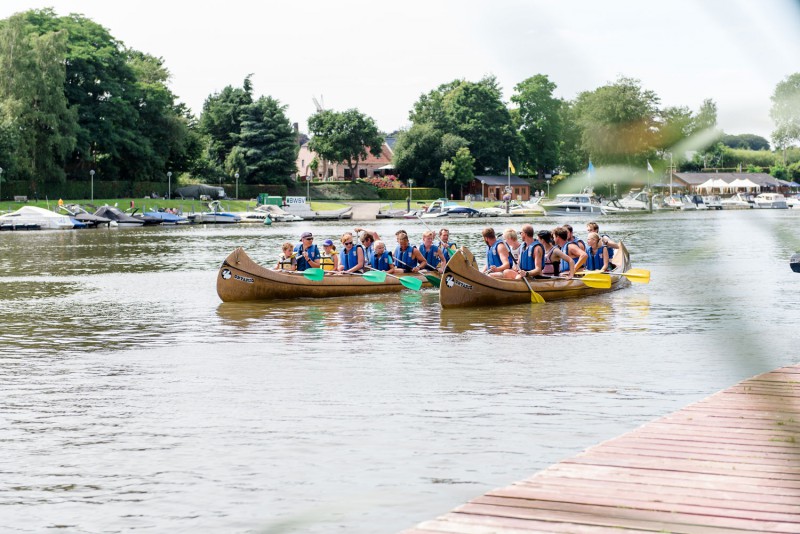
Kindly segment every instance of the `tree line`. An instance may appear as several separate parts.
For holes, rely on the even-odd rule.
[[[249,75],[238,88],[232,85],[208,96],[197,119],[168,87],[170,75],[163,59],[127,47],[102,26],[81,15],[58,16],[49,8],[18,13],[0,23],[0,180],[26,181],[34,191],[56,184],[87,180],[91,169],[104,181],[163,182],[168,171],[189,181],[214,183],[238,173],[245,184],[289,184],[297,177],[295,163],[300,144],[309,138],[294,129],[284,106],[272,96],[255,96]],[[511,159],[521,175],[541,179],[554,174],[568,175],[584,170],[591,159],[595,166],[616,165],[644,171],[649,161],[659,171],[671,163],[684,170],[735,164],[736,154],[746,150],[769,154],[769,141],[754,135],[727,136],[717,128],[717,105],[707,98],[698,109],[662,106],[658,95],[633,78],[622,77],[567,101],[555,96],[556,84],[543,74],[537,74],[517,84],[507,104],[494,75],[477,81],[453,80],[421,95],[409,112],[410,128],[390,134],[397,138],[393,162],[401,179],[413,178],[418,186],[441,187],[446,179],[456,186],[482,174],[506,174]],[[353,177],[368,152],[378,155],[385,137],[372,119],[355,109],[340,112],[321,109],[308,119],[311,148],[324,160],[312,162],[314,170],[326,160],[347,164]],[[782,158],[763,159],[773,171],[793,178],[800,173],[800,154],[791,146],[800,140],[800,74],[793,74],[777,85],[770,114],[776,125],[772,140]]]

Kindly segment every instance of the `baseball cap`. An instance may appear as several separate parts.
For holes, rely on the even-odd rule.
[[[313,236],[311,232],[306,231],[301,234],[300,238],[303,239],[309,238]]]
[[[333,245],[333,241],[330,239],[326,239],[323,243],[324,246],[331,246]]]

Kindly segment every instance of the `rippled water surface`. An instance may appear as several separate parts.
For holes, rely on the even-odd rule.
[[[395,532],[442,513],[485,491],[526,477],[555,462],[762,371],[796,362],[797,298],[800,276],[789,269],[788,256],[800,249],[797,228],[800,212],[766,210],[629,216],[600,220],[602,231],[626,241],[636,267],[652,270],[652,283],[584,300],[468,310],[440,310],[434,291],[323,300],[262,303],[220,303],[214,288],[218,266],[232,249],[242,245],[256,261],[273,264],[283,242],[310,228],[320,240],[352,229],[353,223],[295,223],[290,225],[96,230],[0,234],[0,474],[0,525],[10,532],[39,532],[60,526],[70,532]],[[478,251],[482,226],[519,228],[521,220],[446,221],[455,240]],[[401,226],[417,241],[424,228],[422,222],[390,220],[373,224],[389,243]],[[556,226],[556,219],[537,219],[534,228]],[[583,233],[583,221],[569,221]]]

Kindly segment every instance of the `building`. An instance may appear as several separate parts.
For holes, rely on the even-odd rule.
[[[323,162],[316,153],[309,149],[307,141],[300,148],[296,162],[296,176],[298,180],[305,180],[314,173],[311,169],[311,163],[316,157],[319,163],[315,175],[312,179],[318,181],[338,181],[350,179],[350,168],[344,162]],[[383,143],[380,156],[376,157],[369,153],[366,158],[359,161],[356,169],[359,179],[377,175],[391,174],[393,169],[392,163],[393,151],[387,143]]]
[[[517,176],[476,176],[473,181],[468,184],[466,188],[467,193],[477,200],[502,200],[507,188],[510,182],[512,199],[522,201],[530,200],[530,184],[525,180]]]
[[[778,179],[766,173],[717,173],[688,172],[684,173],[673,173],[673,188],[696,190],[702,184],[706,182],[711,178],[715,180],[721,180],[729,184],[737,180],[748,180],[756,185],[760,191],[786,192],[793,187],[797,187],[797,184]]]

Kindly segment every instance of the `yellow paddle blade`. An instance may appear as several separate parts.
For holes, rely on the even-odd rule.
[[[542,296],[538,293],[532,290],[531,291],[531,302],[533,303],[542,304],[546,303],[546,302]]]
[[[611,287],[611,277],[606,274],[595,272],[589,272],[578,278],[582,282],[587,286],[593,288],[608,289]]]
[[[650,282],[650,270],[632,268],[621,274],[626,277],[632,282],[637,283],[642,283],[646,284]]]

